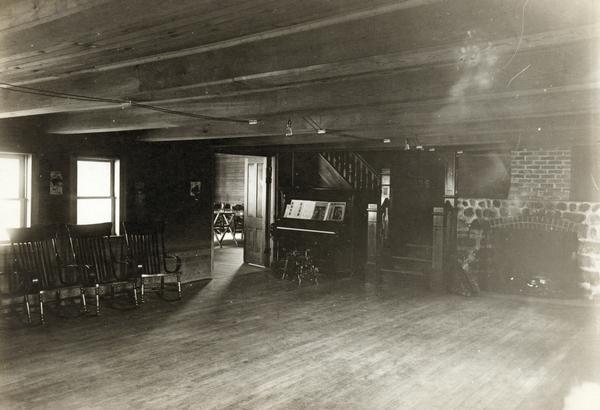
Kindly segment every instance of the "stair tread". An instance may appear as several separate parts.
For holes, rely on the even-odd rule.
[[[432,262],[432,259],[428,259],[415,257],[407,256],[391,256],[392,259],[396,261],[405,261],[429,263]]]
[[[414,244],[408,243],[404,246],[414,248],[423,248],[432,249],[433,247],[432,245],[418,244]]]
[[[389,273],[395,273],[406,274],[416,276],[426,276],[426,274],[422,271],[418,271],[406,269],[398,269],[384,268],[380,268],[381,273],[382,272]]]

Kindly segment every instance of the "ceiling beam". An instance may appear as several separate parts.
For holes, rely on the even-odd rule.
[[[98,73],[126,67],[131,67],[189,56],[245,45],[256,42],[268,40],[356,21],[374,17],[411,8],[437,3],[444,0],[401,0],[378,6],[372,6],[368,8],[343,14],[335,15],[270,30],[247,34],[206,44],[149,55],[142,56],[126,60],[122,60],[105,64],[98,64],[91,68],[81,69],[49,76],[38,76],[34,79],[17,82],[22,85],[37,83],[60,78],[65,78],[88,73]],[[90,51],[79,53],[70,53],[62,58],[69,59],[82,57]],[[27,66],[20,65],[21,70]]]
[[[217,129],[211,129],[208,137],[206,128],[187,127],[144,131],[138,138],[143,141],[155,142],[211,139],[217,146],[224,139],[239,139],[228,144],[247,144],[242,140],[260,143],[262,145],[298,144],[331,142],[338,138],[340,142],[351,141],[360,144],[388,146],[382,141],[387,138],[393,146],[403,145],[407,141],[413,146],[417,144],[440,145],[454,141],[459,137],[469,137],[470,143],[474,143],[478,136],[486,143],[490,137],[512,135],[516,141],[521,140],[525,143],[534,138],[541,140],[564,138],[564,142],[568,142],[570,137],[576,136],[576,140],[600,141],[600,122],[594,114],[578,114],[576,115],[560,115],[535,119],[529,118],[489,119],[485,121],[445,124],[404,126],[396,124],[378,124],[360,127],[355,127],[350,130],[328,131],[325,135],[317,134],[314,129],[303,127],[294,127],[293,136],[285,136],[283,129],[262,127],[258,132],[252,133],[242,127],[232,132],[227,131],[219,134]]]
[[[385,124],[397,124],[407,126],[425,124],[435,125],[487,120],[497,118],[530,118],[549,117],[560,114],[573,114],[597,112],[600,108],[600,82],[573,86],[524,91],[509,91],[469,96],[454,96],[425,100],[418,100],[366,106],[362,104],[348,106],[314,107],[308,100],[301,106],[282,108],[275,114],[270,114],[263,117],[257,116],[262,108],[249,105],[240,108],[234,113],[238,116],[245,115],[250,118],[260,117],[262,123],[282,129],[287,119],[292,118],[294,124],[304,124],[303,117],[310,116],[325,129],[350,130],[358,126]],[[134,129],[137,125],[141,128],[163,128],[198,125],[198,119],[159,113],[138,109],[130,108],[125,110],[85,113],[58,114],[49,119],[49,132],[63,134],[76,133],[116,131]]]
[[[36,0],[3,0],[0,12],[0,35],[5,35],[8,33],[29,28],[56,20],[108,2],[113,0],[46,0],[42,1]]]
[[[165,26],[165,20],[179,22],[181,10],[188,11],[190,0],[183,0],[164,9],[164,15],[155,16],[155,0],[148,6],[138,0],[130,0],[121,14],[114,16],[101,9],[85,15],[77,21],[66,21],[41,38],[23,36],[1,42],[0,64],[6,58],[13,59],[18,50],[12,50],[9,44],[16,43],[28,57],[25,61],[15,61],[13,66],[0,65],[2,81],[25,85],[29,79],[39,82],[60,77],[79,75],[89,68],[91,73],[104,72],[102,67],[115,71],[109,64],[134,60],[139,57],[160,56],[147,65],[138,59],[133,66],[151,66],[163,72],[171,66],[171,71],[162,78],[171,78],[172,74],[195,73],[194,69],[209,67],[216,62],[221,63],[219,72],[235,69],[239,58],[247,60],[241,65],[253,68],[257,61],[269,61],[290,62],[293,68],[308,57],[317,62],[338,62],[368,55],[379,55],[442,46],[449,41],[465,40],[461,46],[474,45],[512,36],[519,37],[542,32],[551,27],[556,31],[588,25],[595,22],[586,11],[590,9],[589,1],[573,0],[577,6],[554,0],[547,0],[543,5],[529,4],[527,25],[521,33],[515,24],[520,18],[521,0],[494,1],[483,5],[480,1],[467,0],[429,5],[424,2],[415,2],[415,7],[322,27],[272,38],[264,38],[256,33],[269,32],[268,28],[282,24],[284,29],[300,24],[311,24],[319,16],[344,20],[339,14],[342,9],[349,15],[365,4],[354,0],[322,2],[312,0],[299,10],[294,9],[281,15],[281,9],[295,8],[296,2],[280,8],[261,4],[268,0],[253,1],[251,10],[240,0],[235,2],[242,10],[239,17],[226,19],[219,15],[212,16],[216,7],[205,6],[206,21],[201,8],[189,11],[183,18],[196,18],[183,32],[174,32],[175,39],[169,38],[171,31]],[[258,35],[257,41],[165,60],[161,52],[186,49],[191,45],[199,47],[237,38],[246,35]],[[372,0],[367,14],[390,4],[390,0]],[[102,27],[97,33],[81,32],[80,28],[97,26]],[[216,10],[229,7],[234,0],[229,0]],[[476,30],[479,21],[485,23],[486,29]],[[251,19],[254,30],[248,28],[247,19]],[[45,40],[47,49],[38,43]],[[429,36],[421,28],[426,25]],[[299,16],[291,21],[288,15]],[[249,74],[265,71],[251,70]]]
[[[597,81],[600,74],[593,51],[596,40],[589,37],[600,36],[600,26],[587,26],[565,31],[540,33],[522,38],[521,51],[512,59],[510,67],[501,67],[504,60],[500,57],[512,54],[519,39],[504,39],[484,46],[479,45],[473,55],[460,52],[461,44],[449,44],[444,47],[416,52],[374,56],[355,60],[329,64],[311,65],[285,70],[278,70],[247,76],[239,76],[210,81],[198,82],[192,85],[184,85],[190,78],[177,80],[177,74],[170,75],[159,70],[153,74],[127,70],[116,76],[84,76],[75,81],[61,81],[44,85],[39,88],[55,91],[69,90],[73,93],[101,97],[119,98],[163,106],[219,98],[230,98],[287,89],[297,89],[296,93],[302,93],[301,88],[316,85],[317,90],[324,89],[323,84],[349,79],[361,83],[360,76],[367,77],[388,73],[399,76],[398,80],[402,82],[402,76],[417,78],[412,72],[418,68],[438,67],[442,81],[453,81],[461,75],[477,80],[476,76],[487,75],[491,80],[498,81],[503,87],[510,83],[514,89],[522,78],[530,77],[534,71],[538,82],[544,82],[546,73],[555,74],[546,84],[561,85],[565,78],[571,80]],[[72,101],[43,96],[0,90],[0,118],[73,111],[82,111],[108,108],[111,104]],[[568,58],[579,63],[559,72],[553,63],[559,58]],[[169,84],[176,86],[161,90],[147,88],[164,82],[164,77],[170,77]],[[412,88],[423,87],[440,82],[425,78],[423,84],[414,83]],[[477,64],[470,65],[466,58],[478,58]],[[524,68],[533,68],[529,73],[518,73]],[[466,83],[466,91],[478,88]],[[207,72],[220,72],[209,68]]]
[[[594,138],[589,129],[575,126],[562,128],[553,132],[524,134],[515,130],[499,130],[486,134],[464,134],[460,133],[439,135],[424,136],[418,139],[424,150],[452,147],[460,148],[478,146],[496,146],[500,145],[512,147],[538,145],[583,145],[600,143],[599,138]],[[299,138],[269,137],[233,139],[214,140],[211,145],[216,150],[239,147],[264,149],[268,147],[283,146],[302,146],[309,149],[311,144],[319,150],[336,149],[370,150],[405,149],[406,139],[393,139],[390,143],[386,143],[381,139],[351,139],[341,140],[318,138],[324,136],[317,136],[313,135]],[[416,151],[414,139],[410,141],[411,150]]]
[[[154,67],[152,72],[142,71],[140,80],[142,88],[147,88],[148,92],[136,96],[140,98],[165,99],[172,93],[180,93],[186,90],[199,89],[202,94],[209,92],[219,94],[218,86],[237,84],[247,89],[310,81],[318,79],[338,78],[385,71],[393,71],[433,65],[453,65],[457,70],[472,64],[468,59],[477,59],[475,63],[480,63],[482,59],[488,59],[489,69],[497,68],[505,61],[500,61],[503,56],[512,55],[517,48],[520,54],[541,49],[552,49],[567,45],[577,47],[582,53],[583,59],[590,60],[586,55],[595,55],[595,43],[600,36],[600,25],[590,25],[561,30],[552,31],[479,43],[450,43],[430,48],[369,56],[326,63],[315,61],[309,56],[305,59],[306,65],[289,68],[280,68],[267,61],[264,67],[254,67],[255,73],[246,73],[240,72],[230,77],[206,76],[218,72],[208,60],[204,66],[205,71],[197,77],[185,78],[180,73],[194,71],[192,66],[184,68],[172,66],[165,70]],[[235,66],[244,71],[246,65],[241,60]]]

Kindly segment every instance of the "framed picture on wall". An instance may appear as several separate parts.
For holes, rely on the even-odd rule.
[[[51,171],[50,174],[50,186],[49,191],[50,195],[63,195],[63,179],[62,172],[60,171]]]
[[[189,191],[190,196],[196,198],[194,199],[198,199],[201,193],[201,185],[202,185],[201,181],[190,181],[190,193]]]

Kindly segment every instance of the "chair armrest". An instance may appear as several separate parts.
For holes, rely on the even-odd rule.
[[[59,279],[62,285],[71,286],[79,284],[82,285],[97,284],[97,274],[94,266],[88,265],[68,264],[70,265],[64,265],[60,272]],[[79,281],[70,281],[67,279],[65,273],[69,270],[76,270],[79,277]]]
[[[165,272],[170,273],[178,273],[181,267],[182,262],[180,257],[176,255],[165,255],[164,258],[164,266]],[[175,261],[176,266],[173,270],[169,270],[167,266],[167,259],[174,259]]]
[[[137,278],[140,276],[137,274],[138,270],[138,266],[135,265],[133,260],[129,257],[124,258],[126,259],[120,260],[114,260],[119,266],[119,273],[120,279],[124,278],[126,279]],[[121,273],[124,266],[124,275]]]

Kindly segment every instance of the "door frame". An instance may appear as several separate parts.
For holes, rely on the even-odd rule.
[[[269,227],[275,221],[276,209],[276,204],[275,200],[278,185],[277,180],[277,155],[262,155],[234,154],[225,152],[222,154],[233,155],[241,155],[247,157],[261,157],[266,158],[265,187],[265,216],[264,220],[265,244],[265,251],[268,255],[265,259],[265,268],[271,267],[273,260],[273,241],[270,235]],[[210,207],[211,218],[210,219],[210,253],[211,257],[210,268],[210,274],[213,275],[215,268],[215,247],[213,230],[214,228],[213,207],[215,199],[216,188],[215,161],[215,152],[213,152],[213,163],[212,184]],[[247,179],[245,163],[244,188],[246,192]],[[245,252],[244,247],[241,252]]]

